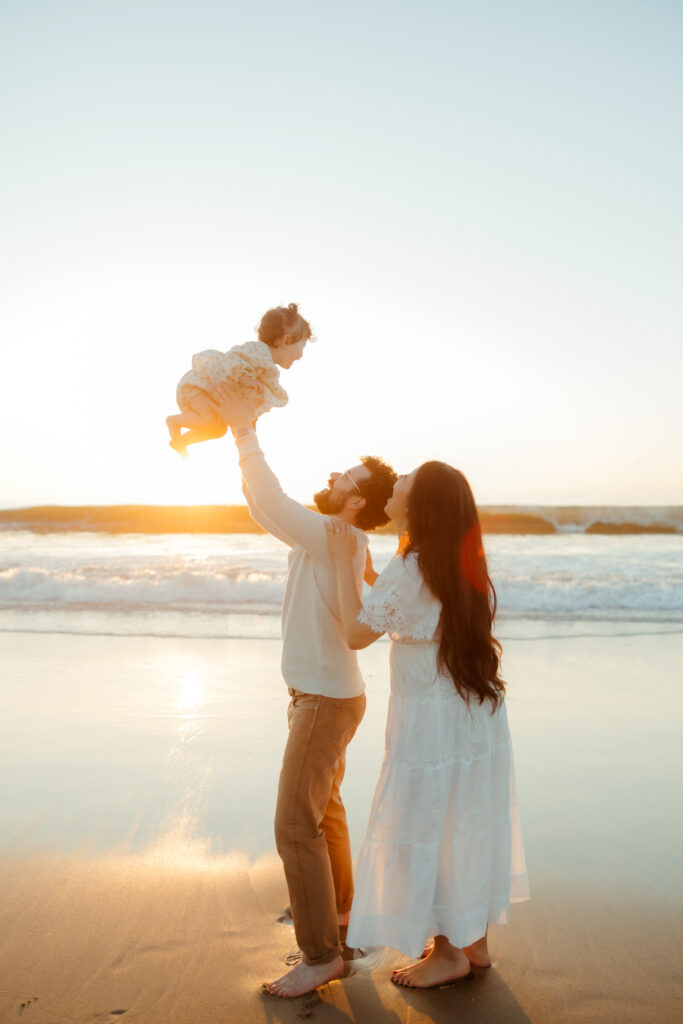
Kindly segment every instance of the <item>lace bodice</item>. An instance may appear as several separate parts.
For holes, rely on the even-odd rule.
[[[393,641],[408,643],[428,643],[434,640],[441,612],[441,604],[428,588],[419,571],[416,553],[411,552],[404,558],[401,554],[396,555],[376,580],[374,587],[364,600],[358,620],[377,632],[386,632]]]

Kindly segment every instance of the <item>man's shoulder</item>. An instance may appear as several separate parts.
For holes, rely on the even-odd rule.
[[[352,526],[354,533],[358,540],[360,548],[363,549],[367,548],[369,544],[369,539],[367,533],[359,528]]]
[[[322,550],[314,552],[305,552],[311,555],[312,559],[317,562],[321,562],[334,568],[334,559],[326,545]],[[367,534],[362,530],[350,524],[349,524],[358,540],[359,549],[354,559],[355,560],[362,552],[364,556],[369,543]],[[316,512],[323,525],[330,517]],[[293,551],[300,547],[305,550],[302,545],[296,545]]]

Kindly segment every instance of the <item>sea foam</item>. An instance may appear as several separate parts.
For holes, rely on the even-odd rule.
[[[99,611],[130,617],[153,614],[220,616],[279,616],[287,572],[287,548],[267,535],[142,536],[83,533],[36,535],[23,530],[0,533],[0,610],[21,612],[24,625],[27,615],[51,612],[75,614]],[[499,618],[592,619],[652,619],[683,623],[683,536],[603,536],[580,533],[557,533],[545,536],[491,535],[485,542],[492,579],[497,590]],[[379,572],[396,552],[395,536],[371,536],[371,548],[376,568]]]

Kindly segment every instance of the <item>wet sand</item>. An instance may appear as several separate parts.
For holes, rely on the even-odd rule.
[[[322,988],[315,1006],[302,999],[285,1002],[260,994],[260,983],[284,971],[283,958],[297,947],[291,930],[275,921],[287,898],[282,873],[273,851],[271,824],[287,697],[278,672],[279,646],[275,641],[204,641],[7,634],[0,636],[5,708],[0,749],[0,1021],[138,1022],[150,1024],[311,1020],[333,1024],[401,1022],[666,1022],[680,1019],[682,990],[678,951],[683,940],[679,754],[681,636],[647,636],[633,635],[516,640],[505,644],[505,666],[532,900],[512,908],[510,925],[490,929],[494,967],[465,986],[431,992],[408,992],[391,986],[388,969],[400,959],[388,950],[375,953],[353,975]],[[345,792],[354,849],[360,843],[382,751],[388,645],[380,644],[362,654],[369,699],[367,716],[351,748]]]

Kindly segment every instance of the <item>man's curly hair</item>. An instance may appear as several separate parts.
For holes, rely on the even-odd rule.
[[[378,457],[370,456],[361,456],[360,462],[371,472],[370,478],[358,482],[358,488],[366,503],[356,514],[355,524],[358,528],[368,531],[372,530],[389,522],[389,518],[385,513],[384,508],[392,493],[394,485],[397,479],[397,475],[393,468]]]

